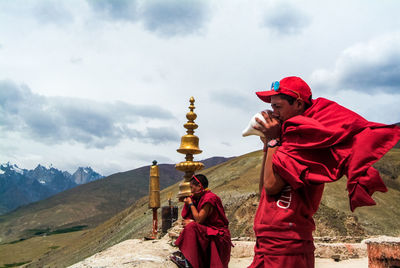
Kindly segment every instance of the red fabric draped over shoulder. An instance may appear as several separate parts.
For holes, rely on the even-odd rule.
[[[348,177],[347,184],[350,202],[350,208],[353,212],[358,206],[376,205],[371,196],[375,191],[385,192],[387,189],[378,172],[371,166],[377,161],[395,145],[400,138],[400,128],[394,125],[386,125],[367,121],[359,115],[332,101],[323,98],[313,99],[313,105],[301,115],[293,117],[283,123],[282,130],[282,144],[273,156],[273,166],[275,171],[283,177],[295,189],[302,187],[306,183],[323,183],[336,181],[344,175]]]

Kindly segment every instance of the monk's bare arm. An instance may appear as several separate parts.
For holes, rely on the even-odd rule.
[[[207,203],[201,208],[199,212],[197,210],[195,206],[191,206],[191,210],[193,217],[195,221],[196,222],[201,224],[202,223],[206,220],[207,216],[212,212],[213,208],[209,203]]]
[[[261,193],[264,185],[264,172],[267,155],[267,154],[265,151],[264,154],[262,162],[260,175],[259,186],[259,194],[261,197]],[[265,146],[264,147],[265,149]]]
[[[263,159],[262,174],[260,180],[260,191],[264,187],[268,195],[274,195],[279,193],[282,189],[285,184],[285,182],[278,174],[274,173],[272,166],[272,157],[278,147],[270,148],[266,147],[267,141],[281,137],[281,125],[277,117],[273,115],[272,111],[268,111],[266,112],[262,112],[265,121],[256,118],[257,124],[254,128],[264,133],[265,138],[260,139],[264,142],[264,150],[267,149],[266,158],[265,162]]]
[[[278,147],[273,147],[275,148],[268,148],[266,159],[264,167],[263,185],[268,195],[274,195],[279,193],[285,185],[286,183],[278,174],[274,172],[272,164],[272,158]]]

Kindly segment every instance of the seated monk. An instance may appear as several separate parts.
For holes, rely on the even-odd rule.
[[[199,174],[192,177],[190,183],[191,191],[193,195],[184,199],[185,203],[182,212],[183,222],[184,228],[175,243],[179,248],[182,254],[176,253],[170,259],[180,267],[192,267],[196,268],[207,267],[227,267],[230,259],[231,243],[230,232],[228,228],[229,223],[226,217],[222,203],[220,198],[208,189],[208,181],[205,175]]]

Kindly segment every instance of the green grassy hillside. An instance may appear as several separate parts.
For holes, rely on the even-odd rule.
[[[345,178],[331,184],[327,184],[320,208],[315,217],[317,228],[314,236],[345,236],[364,237],[381,234],[396,236],[400,235],[400,226],[396,223],[400,222],[400,213],[397,208],[400,201],[400,193],[398,187],[400,159],[400,149],[394,149],[375,165],[381,172],[384,180],[390,189],[387,193],[377,193],[373,196],[377,203],[375,207],[365,207],[356,209],[355,213],[351,213],[349,209]],[[131,206],[95,228],[81,232],[79,236],[71,241],[57,244],[60,248],[55,248],[43,255],[38,254],[36,258],[30,257],[31,262],[27,267],[63,267],[72,264],[124,240],[132,238],[141,238],[151,232],[152,213],[148,208],[148,197],[142,197]],[[236,158],[203,171],[208,177],[210,181],[210,188],[222,198],[230,224],[231,236],[253,236],[252,228],[253,220],[258,200],[258,183],[262,152],[256,151]],[[178,191],[178,183],[164,189],[161,193],[161,200],[165,206],[168,194],[176,195]],[[12,263],[27,261],[23,256],[8,261]],[[34,247],[33,238],[19,243],[26,243],[30,247]],[[7,245],[3,245],[0,252],[1,261],[1,250],[7,250]]]

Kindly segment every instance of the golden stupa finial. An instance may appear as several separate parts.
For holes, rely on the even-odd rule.
[[[179,186],[179,190],[178,197],[181,202],[184,197],[190,196],[192,194],[190,188],[190,180],[196,170],[200,170],[204,167],[203,163],[193,161],[193,154],[199,154],[203,151],[199,149],[199,138],[194,134],[194,130],[198,128],[198,125],[194,121],[197,117],[196,113],[194,113],[195,106],[194,105],[195,100],[193,96],[189,99],[190,105],[189,107],[190,111],[186,114],[187,122],[184,126],[187,130],[187,134],[181,137],[181,144],[179,149],[177,149],[178,152],[186,155],[186,161],[176,164],[176,169],[185,172],[184,178],[183,182]]]

